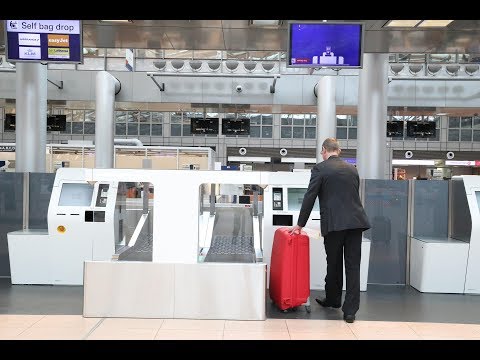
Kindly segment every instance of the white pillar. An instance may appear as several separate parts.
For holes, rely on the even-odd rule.
[[[335,137],[336,131],[336,104],[335,100],[336,90],[336,77],[332,76],[323,76],[315,86],[315,90],[317,97],[317,133],[316,156],[317,163],[318,163],[323,161],[321,154],[322,144],[325,139],[329,137]]]
[[[387,104],[388,68],[388,54],[366,53],[363,58],[363,67],[360,71],[358,97],[357,153],[356,157],[357,167],[360,178],[371,179],[385,179],[385,167],[387,153],[386,140]]]
[[[37,63],[27,63],[17,62],[16,67],[16,166],[16,172],[46,172],[46,137],[47,99],[47,66]]]
[[[114,160],[114,141],[115,119],[115,94],[120,88],[120,82],[108,72],[104,71],[99,71],[96,77],[96,91],[95,95],[96,99],[95,140],[95,168],[113,168]]]

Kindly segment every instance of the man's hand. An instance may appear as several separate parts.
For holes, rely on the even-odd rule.
[[[290,231],[290,235],[296,234],[300,234],[301,232],[303,227],[299,226],[300,225],[295,225]]]

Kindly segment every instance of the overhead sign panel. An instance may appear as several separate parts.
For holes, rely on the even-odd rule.
[[[6,57],[8,62],[38,62],[47,63],[51,62],[56,63],[83,63],[82,20],[5,20],[6,46]]]

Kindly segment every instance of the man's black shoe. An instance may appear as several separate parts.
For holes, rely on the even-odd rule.
[[[344,314],[343,319],[348,323],[353,323],[355,320],[355,315],[352,315]]]
[[[340,308],[342,304],[331,304],[326,301],[326,298],[318,299],[320,298],[315,298],[315,301],[323,307],[324,307]]]

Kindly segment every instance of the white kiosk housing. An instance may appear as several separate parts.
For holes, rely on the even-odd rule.
[[[115,210],[115,203],[118,183],[110,179],[98,182],[88,182],[92,170],[71,168],[59,170],[55,178],[48,210],[48,230],[21,230],[7,233],[12,284],[83,285],[83,261],[88,260],[109,260],[115,252],[115,227],[119,219],[119,214]]]
[[[84,285],[84,317],[126,317],[261,320],[266,319],[267,278],[274,232],[279,226],[293,225],[297,220],[301,202],[309,181],[310,173],[289,172],[281,173],[240,171],[145,170],[139,169],[86,169],[62,168],[57,171],[48,212],[48,230],[41,233],[33,231],[17,231],[8,234],[12,280],[13,284],[59,284]],[[319,212],[317,207],[309,220],[311,243],[311,269],[312,289],[323,289],[326,269],[324,247],[320,235]],[[123,199],[124,184],[149,184],[155,190],[152,198],[143,197],[143,209],[139,197],[131,213],[122,210],[122,206],[130,199]],[[147,229],[150,258],[135,258],[127,260],[127,255],[138,245],[139,233]],[[366,240],[362,243],[361,290],[365,290],[368,272],[370,241]],[[136,210],[135,228],[128,236],[122,235],[122,224]],[[223,247],[233,245],[240,251],[232,255]]]
[[[264,260],[270,267],[271,253],[274,233],[277,228],[284,226],[292,226],[297,224],[298,219],[304,195],[308,187],[311,171],[299,171],[297,172],[274,172],[268,173],[268,182],[269,186],[264,190],[265,213],[264,222],[265,222],[264,235]],[[310,288],[316,290],[325,290],[325,279],[327,266],[326,261],[326,255],[323,240],[320,231],[320,212],[318,198],[303,230],[309,235],[310,241]],[[363,237],[361,251],[360,276],[360,291],[367,291],[368,270],[370,255],[370,247],[371,243],[369,239]],[[345,276],[345,265],[344,272],[343,291],[346,287]]]
[[[453,177],[450,185],[448,218],[448,237],[412,237],[411,241],[410,266],[410,285],[422,292],[480,294],[480,239],[480,177],[476,175],[463,175]]]

